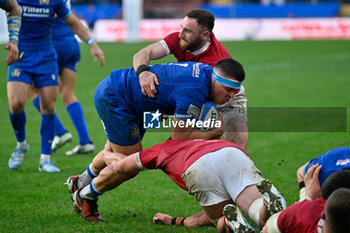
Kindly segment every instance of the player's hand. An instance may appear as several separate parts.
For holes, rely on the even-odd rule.
[[[306,197],[310,198],[313,200],[320,197],[320,191],[319,174],[322,167],[321,165],[316,164],[312,166],[311,166],[307,172],[304,177],[305,183]]]
[[[105,145],[104,150],[112,152],[113,151],[111,146],[108,140],[107,141]]]
[[[221,126],[218,128],[213,129],[213,130],[210,132],[215,133],[216,137],[214,136],[213,140],[214,139],[220,139],[220,137],[224,134],[225,128],[223,118],[223,116],[221,112],[219,112],[219,116],[218,120],[221,121]]]
[[[103,51],[99,48],[97,44],[93,44],[91,47],[91,55],[92,55],[95,62],[97,62],[99,57],[100,60],[100,66],[102,67],[105,63],[105,59]]]
[[[154,73],[147,71],[143,71],[139,76],[139,80],[142,92],[144,96],[147,96],[151,98],[155,98],[157,93],[157,91],[155,85],[159,85],[159,81],[157,77]]]
[[[162,223],[167,225],[171,225],[171,222],[173,217],[169,215],[161,213],[157,213],[153,218],[153,223]]]
[[[18,59],[19,52],[17,43],[13,42],[14,41],[10,41],[5,45],[5,49],[9,50],[9,54],[6,60],[6,65],[8,66],[16,62]]]

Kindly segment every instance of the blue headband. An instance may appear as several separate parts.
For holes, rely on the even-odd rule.
[[[232,88],[239,89],[241,88],[241,82],[236,81],[222,77],[215,73],[214,69],[212,74],[214,79],[214,80],[221,84]]]

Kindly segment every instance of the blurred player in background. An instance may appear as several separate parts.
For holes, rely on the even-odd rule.
[[[337,148],[329,151],[325,154],[311,160],[299,168],[297,172],[297,177],[299,185],[300,193],[300,200],[304,200],[306,198],[305,189],[305,175],[312,166],[317,164],[321,166],[319,169],[319,178],[320,186],[322,186],[326,179],[335,172],[341,170],[350,170],[350,147],[344,147],[342,148]]]
[[[40,133],[41,135],[41,153],[39,165],[39,171],[49,172],[49,173],[61,171],[50,159],[52,141],[54,137],[55,119],[55,102],[57,94],[58,79],[57,56],[51,38],[51,29],[55,14],[65,20],[65,21],[80,38],[91,46],[91,52],[94,59],[99,58],[101,66],[104,62],[104,55],[97,45],[91,38],[90,34],[80,21],[66,6],[63,0],[53,0],[49,1],[43,0],[34,3],[29,0],[23,0],[19,2],[22,9],[22,23],[19,35],[19,43],[20,59],[15,63],[8,67],[7,86],[8,98],[10,109],[10,119],[17,141],[17,145],[9,160],[9,168],[16,169],[21,166],[23,159],[29,148],[29,144],[26,140],[25,129],[26,117],[24,109],[29,90],[34,82],[34,87],[39,89],[40,106],[42,117]]]
[[[334,173],[328,177],[320,189],[319,180],[319,165],[312,165],[305,176],[310,176],[310,179],[305,179],[306,192],[310,198],[289,206],[284,210],[271,216],[268,220],[262,232],[265,233],[307,233],[311,232],[324,233],[350,233],[350,170],[342,170]],[[322,198],[320,198],[320,192]]]
[[[229,232],[229,230],[244,229],[248,232],[253,232],[251,227],[247,223],[237,207],[238,205],[258,226],[262,227],[269,216],[285,208],[284,200],[275,187],[268,181],[264,180],[259,171],[245,151],[238,146],[230,142],[219,140],[167,140],[167,141],[136,153],[129,156],[119,153],[113,153],[106,148],[104,159],[109,168],[113,171],[118,185],[136,176],[139,172],[149,169],[161,169],[180,187],[193,195],[204,210],[188,218],[174,218],[164,214],[156,214],[153,222],[161,222],[174,225],[183,225],[189,227],[215,224],[219,232]],[[73,196],[75,208],[82,213],[86,220],[94,220],[87,203],[95,201],[99,194],[90,189],[94,184],[93,180],[90,184],[75,191]],[[267,206],[263,202],[263,197],[259,191],[257,185],[263,190]],[[238,217],[240,222],[233,223]]]
[[[185,126],[187,120],[196,119],[196,114],[192,114],[196,109],[200,109],[203,104],[211,99],[216,103],[224,104],[238,91],[245,76],[244,70],[240,63],[232,59],[225,59],[218,62],[213,68],[206,64],[190,62],[162,64],[149,67],[151,71],[158,75],[159,82],[157,98],[150,98],[142,94],[137,75],[133,68],[112,71],[111,75],[100,83],[95,92],[95,105],[104,127],[108,140],[107,145],[112,151],[128,155],[142,150],[141,140],[145,132],[143,117],[145,112],[152,113],[152,121],[155,125],[157,119],[160,127],[160,114],[174,115],[172,127],[172,139],[212,139],[220,137],[223,132],[223,125],[219,128],[207,131],[201,131],[192,126]],[[94,160],[80,176],[69,177],[67,181],[68,186],[72,194],[78,188],[83,187],[87,185],[91,192],[100,193],[113,189],[118,185],[118,179],[110,167],[106,166],[104,159],[104,149],[92,159]],[[97,211],[96,200],[86,203]],[[94,179],[93,185],[88,185]]]
[[[8,12],[7,17],[8,26],[9,34],[9,40],[7,44],[5,45],[5,49],[9,50],[9,54],[6,60],[6,65],[8,66],[12,64],[17,61],[19,53],[18,48],[18,36],[21,24],[21,10],[16,0],[0,0],[0,8],[1,8]]]
[[[179,62],[186,61],[191,61],[205,63],[213,67],[218,61],[227,58],[232,58],[228,51],[216,38],[213,32],[215,18],[210,11],[198,9],[189,11],[181,24],[182,32],[175,32],[170,34],[160,41],[152,44],[141,50],[134,55],[133,64],[134,69],[138,71],[142,93],[150,97],[154,98],[158,92],[156,87],[159,83],[158,77],[147,69],[150,61],[162,58],[172,53]],[[240,91],[227,103],[223,105],[218,105],[218,109],[222,112],[225,125],[225,140],[230,141],[246,149],[248,141],[248,124],[247,109],[246,105],[247,101],[245,91],[242,85]]]
[[[52,31],[52,37],[58,60],[59,86],[59,90],[62,100],[79,136],[79,144],[72,149],[66,152],[67,155],[90,153],[94,151],[95,147],[90,138],[89,135],[84,117],[84,112],[75,94],[74,87],[75,89],[77,67],[80,59],[80,46],[74,34],[67,24],[60,18],[56,16]],[[55,113],[55,136],[52,145],[52,151],[55,151],[72,140],[72,134],[66,130]],[[40,111],[40,102],[38,94],[34,89],[30,94],[35,107]],[[71,0],[65,0],[67,7],[71,9]]]

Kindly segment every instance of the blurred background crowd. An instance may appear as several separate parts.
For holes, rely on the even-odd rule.
[[[197,8],[207,9],[214,13],[216,18],[278,18],[291,17],[296,18],[321,17],[350,16],[350,0],[193,0],[189,1],[185,0],[143,0],[143,18],[147,19],[172,18],[182,18],[190,9]],[[86,20],[91,28],[97,19],[122,19],[122,10],[123,0],[72,0],[76,13],[79,17]]]

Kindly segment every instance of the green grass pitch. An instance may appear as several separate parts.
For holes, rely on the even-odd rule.
[[[30,148],[20,169],[12,172],[8,167],[8,159],[15,145],[15,140],[9,120],[6,87],[6,79],[7,69],[5,65],[6,52],[2,46],[0,56],[0,214],[0,232],[217,232],[214,227],[206,227],[187,229],[176,227],[152,224],[152,217],[159,211],[175,216],[188,216],[202,210],[193,198],[179,188],[162,171],[148,171],[141,173],[138,177],[103,195],[99,201],[99,210],[106,222],[97,224],[85,222],[81,216],[74,213],[68,192],[63,184],[68,176],[80,174],[90,162],[95,155],[79,155],[70,157],[64,156],[65,151],[72,148],[78,141],[77,135],[61,100],[58,98],[56,111],[66,127],[74,136],[73,142],[55,153],[52,158],[63,171],[58,174],[38,173],[38,164],[40,153],[40,116],[28,100],[26,108],[27,121],[26,130]],[[224,43],[234,58],[242,63],[246,71],[246,80],[244,84],[248,98],[248,108],[313,107],[350,107],[350,41],[245,41]],[[306,132],[302,133],[260,132],[250,133],[247,151],[265,176],[273,182],[285,197],[289,205],[298,200],[298,188],[295,174],[298,167],[310,159],[336,147],[348,146],[350,142],[350,134],[346,130],[342,132]],[[88,46],[82,44],[82,59],[79,65],[76,93],[83,107],[90,135],[97,148],[96,152],[103,148],[106,139],[93,102],[94,91],[98,83],[109,75],[110,71],[114,69],[132,67],[132,55],[148,43],[101,43],[100,47],[105,51],[106,65],[101,68],[92,60]],[[143,143],[144,148],[164,141],[170,133],[155,133],[146,134]],[[160,62],[176,61],[170,56]]]

